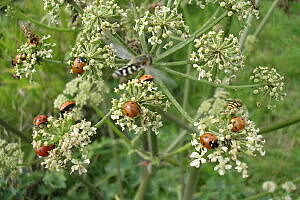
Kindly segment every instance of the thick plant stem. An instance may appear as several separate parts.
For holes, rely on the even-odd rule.
[[[41,62],[52,63],[64,65],[67,65],[68,63],[62,60],[57,60],[47,59],[38,60]]]
[[[153,63],[153,65],[158,66],[178,66],[182,65],[191,64],[191,61],[187,60],[183,60],[185,61],[180,61],[166,62],[157,63]]]
[[[103,117],[103,118],[93,126],[97,127],[95,128],[100,128],[107,119],[111,114],[111,111],[110,111],[104,116]]]
[[[30,139],[26,136],[20,131],[12,126],[7,122],[1,118],[0,119],[0,126],[1,126],[15,134],[16,136],[22,139],[22,141],[24,141],[30,144]]]
[[[193,167],[190,172],[189,175],[186,186],[185,187],[185,188],[182,200],[192,200],[192,196],[193,196],[195,190],[198,183],[199,177],[199,169]]]
[[[100,191],[91,183],[84,177],[80,176],[77,176],[81,183],[95,196],[97,200],[104,200],[104,199]]]
[[[137,192],[134,198],[134,200],[141,200],[145,199],[145,197],[149,183],[150,179],[150,173],[146,167],[145,166],[143,173],[141,177],[141,181]]]
[[[235,89],[252,88],[257,87],[265,85],[266,84],[260,84],[242,85],[237,85],[239,86],[231,85],[219,84],[202,79],[198,79],[194,77],[177,71],[166,68],[163,68],[161,69],[169,73],[177,75],[180,77],[186,78],[192,80],[206,84],[214,87],[218,87],[230,89]]]
[[[262,30],[266,24],[271,15],[274,10],[276,6],[280,0],[274,0],[274,1],[269,9],[267,13],[259,25],[254,34],[254,37],[257,37],[258,35]]]
[[[197,31],[193,34],[188,39],[184,41],[179,43],[163,53],[159,55],[155,58],[154,57],[154,62],[156,62],[162,59],[179,50],[183,48],[190,43],[196,38],[198,37],[210,29],[219,22],[226,16],[227,16],[227,12],[224,12],[221,16],[216,19],[210,24],[209,25],[204,27],[203,29],[201,26],[200,30]]]
[[[188,122],[192,123],[193,121],[192,119],[180,105],[174,97],[167,88],[162,81],[163,80],[156,79],[156,81],[160,86],[162,90],[169,99],[177,109]]]
[[[293,124],[300,122],[300,115],[297,116],[291,119],[277,123],[268,127],[264,128],[261,129],[260,133],[263,134],[273,131],[286,127],[287,127]]]

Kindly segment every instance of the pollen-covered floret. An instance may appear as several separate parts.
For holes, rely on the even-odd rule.
[[[261,86],[256,88],[253,90],[253,94],[257,94],[263,96],[264,99],[263,102],[259,102],[259,104],[266,104],[268,108],[270,108],[274,107],[272,100],[279,101],[283,101],[283,98],[287,95],[284,91],[285,84],[284,81],[284,76],[280,75],[276,70],[275,68],[263,67],[259,66],[253,70],[253,73],[251,77],[250,75],[250,80],[251,80],[256,84],[262,84]]]
[[[17,166],[23,163],[23,153],[19,144],[17,143],[10,143],[5,140],[1,139],[0,140],[0,177],[3,178],[12,178],[16,176],[20,171],[20,168]]]
[[[138,32],[139,35],[146,34],[144,35],[149,35],[148,42],[152,45],[162,45],[164,49],[172,46],[174,42],[169,38],[175,37],[179,37],[183,39],[187,38],[189,34],[188,26],[186,26],[183,19],[182,14],[177,13],[177,10],[164,6],[159,6],[154,9],[154,13],[147,11],[145,13],[141,18],[137,19],[134,29]]]
[[[87,172],[86,168],[89,163],[87,147],[91,141],[91,137],[96,134],[96,128],[91,125],[91,122],[84,120],[77,122],[72,113],[73,112],[66,113],[58,118],[48,117],[48,122],[46,126],[42,128],[35,127],[33,130],[33,140],[32,144],[34,149],[36,149],[42,146],[55,145],[54,149],[53,149],[48,152],[49,154],[41,164],[46,168],[53,169],[59,171],[65,169],[69,170],[72,174],[75,170],[80,174]]]
[[[231,34],[227,37],[224,38],[224,31],[211,31],[197,39],[195,39],[195,45],[196,51],[193,51],[189,59],[194,63],[192,67],[196,68],[199,73],[199,79],[205,78],[211,81],[220,82],[225,77],[231,79],[235,78],[237,73],[244,67],[244,58],[240,51],[238,40],[236,37]],[[216,75],[214,81],[213,79],[214,75]]]
[[[48,36],[44,36],[40,38],[38,44],[36,45],[32,45],[28,43],[28,42],[24,44],[18,49],[17,50],[17,56],[21,56],[23,58],[16,60],[18,61],[14,63],[14,71],[15,75],[21,78],[25,77],[26,78],[31,78],[33,74],[33,73],[37,72],[35,66],[40,63],[37,62],[40,60],[45,59],[52,58],[52,54],[53,52],[52,47],[56,46],[55,45],[54,43],[48,43],[48,41],[51,36],[49,34]]]
[[[63,93],[58,96],[54,102],[54,106],[55,108],[59,108],[63,103],[69,100],[72,100],[76,102],[76,106],[79,107],[87,106],[88,105],[92,106],[96,106],[100,104],[104,99],[104,95],[108,93],[108,89],[103,80],[101,79],[96,79],[92,77],[88,76],[84,78],[80,77],[76,78],[67,83],[63,92]]]
[[[226,112],[229,94],[222,90],[218,90],[213,98],[204,101],[200,107],[198,115],[202,117],[194,124],[199,131],[196,133],[192,134],[193,138],[191,142],[195,149],[195,151],[190,155],[193,160],[190,164],[191,166],[200,167],[200,165],[207,162],[211,162],[216,164],[214,168],[220,175],[224,175],[226,171],[233,168],[242,174],[244,178],[248,177],[248,171],[247,173],[248,164],[241,160],[245,155],[250,156],[254,156],[258,153],[264,155],[263,145],[265,141],[261,135],[258,135],[259,129],[255,127],[255,124],[249,118],[247,110],[244,105],[237,111],[234,115],[243,118],[246,125],[238,131],[233,131],[233,126],[232,121],[233,115]],[[198,139],[205,133],[210,133],[216,136],[218,145],[211,149],[205,148]]]
[[[142,82],[137,79],[133,79],[125,84],[120,84],[118,88],[115,89],[115,93],[120,97],[117,99],[112,99],[112,110],[111,118],[116,121],[117,125],[121,126],[122,130],[126,130],[124,129],[127,128],[131,131],[138,133],[149,131],[152,131],[157,134],[159,133],[159,129],[162,125],[161,115],[154,111],[153,111],[155,107],[165,111],[170,105],[166,98],[155,86],[153,82],[142,81]],[[124,104],[127,105],[126,102],[132,102],[133,109],[140,109],[136,112],[137,116],[135,117],[128,117],[132,115],[126,115],[124,111]],[[128,110],[129,113],[134,111]]]

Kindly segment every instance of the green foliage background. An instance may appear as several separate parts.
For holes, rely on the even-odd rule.
[[[247,68],[242,77],[237,83],[247,83],[249,74],[255,66],[275,66],[280,73],[286,75],[287,91],[287,97],[285,101],[279,104],[275,110],[269,110],[255,107],[255,99],[249,90],[237,91],[232,94],[243,100],[249,107],[252,120],[256,122],[259,127],[266,127],[278,121],[285,120],[300,114],[300,94],[299,90],[300,78],[300,1],[289,1],[290,11],[286,14],[281,8],[277,7],[259,37],[253,48],[247,51]],[[17,21],[9,19],[1,14],[0,21],[0,118],[4,119],[26,137],[31,137],[31,121],[34,116],[41,113],[53,114],[53,102],[56,97],[63,89],[66,82],[72,78],[66,65],[43,63],[31,83],[26,80],[16,80],[10,77],[10,60],[16,52],[16,48],[24,42],[24,36],[19,28]],[[278,183],[299,178],[300,154],[300,123],[265,135],[267,141],[266,146],[266,156],[252,159],[248,161],[250,178],[242,180],[238,174],[232,173],[219,177],[211,165],[205,165],[200,172],[200,181],[196,191],[195,199],[224,200],[243,199],[248,196],[261,192],[261,184],[267,180],[272,180]],[[40,161],[35,155],[30,145],[23,142],[9,131],[0,127],[1,138],[21,142],[26,155],[25,162],[30,167],[25,167],[22,174],[17,178],[20,183],[8,186],[4,180],[0,179],[0,199],[96,199],[94,193],[90,192],[80,177],[55,172],[50,172],[40,167]],[[86,179],[105,194],[106,199],[113,199],[118,192],[116,180],[115,160],[111,158],[112,153],[112,141],[107,137],[100,137],[91,146],[93,157]],[[177,195],[181,190],[180,185],[181,181],[186,179],[189,171],[188,159],[184,159],[182,168],[171,166],[165,166],[156,171],[156,176],[152,178],[150,188],[147,194],[147,199],[178,199]],[[131,199],[136,191],[139,181],[139,175],[143,168],[137,164],[141,161],[133,156],[129,156],[130,152],[121,145],[117,145],[126,200]],[[75,33],[59,33],[35,26],[37,30],[44,34],[48,33],[53,36],[52,40],[57,44],[54,58],[58,60],[63,59],[63,55],[71,48],[75,40]],[[202,10],[189,5],[184,11],[186,21],[196,29],[211,15],[213,8]],[[195,108],[206,98],[209,87],[192,82],[191,86],[188,110],[193,114]],[[40,1],[18,1],[24,13],[35,19],[42,19],[45,14]],[[175,125],[167,121],[158,138],[159,144],[162,149],[178,135],[180,129]],[[177,95],[177,99],[182,103],[184,80],[180,79],[177,86],[172,93]],[[273,2],[268,0],[262,2],[260,9],[262,17]],[[240,25],[235,19],[232,32],[238,33]],[[178,60],[183,56],[183,51],[169,59]],[[263,17],[255,21],[251,31],[253,32]],[[183,66],[176,66],[175,70],[184,71]],[[66,19],[62,26],[67,26],[68,19]],[[188,153],[180,156],[188,157]]]

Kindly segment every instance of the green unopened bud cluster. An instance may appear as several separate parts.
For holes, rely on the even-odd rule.
[[[21,170],[18,165],[21,165],[23,162],[23,153],[19,144],[17,143],[10,143],[5,140],[1,139],[0,140],[0,178],[14,178],[20,171]]]
[[[227,37],[224,38],[224,31],[211,31],[197,39],[195,39],[194,47],[197,49],[191,53],[190,60],[194,63],[192,67],[196,68],[199,73],[199,79],[208,79],[208,81],[214,81],[220,83],[224,77],[231,79],[235,78],[237,73],[244,67],[244,58],[241,53],[239,46],[238,39],[231,34]],[[215,78],[215,80],[212,79]]]
[[[165,96],[155,86],[153,82],[142,81],[142,82],[137,79],[129,80],[126,84],[120,84],[119,87],[115,89],[115,93],[120,97],[118,99],[114,98],[112,101],[112,105],[111,112],[112,110],[111,118],[116,121],[117,125],[121,126],[122,130],[125,130],[125,128],[136,133],[139,133],[148,131],[152,131],[157,134],[159,133],[159,128],[162,127],[162,119],[161,115],[154,111],[155,108],[162,110],[166,110],[170,105]],[[137,103],[140,107],[140,114],[137,118],[132,118],[125,116],[122,112],[123,106],[126,101],[132,101]]]
[[[283,101],[283,100],[286,95],[284,91],[285,84],[284,81],[284,76],[280,75],[276,70],[275,68],[263,67],[259,66],[253,70],[253,73],[251,77],[250,75],[250,80],[251,80],[256,84],[262,84],[262,86],[258,87],[257,87],[253,90],[253,94],[261,95],[265,98],[264,103],[266,103],[268,107],[268,108],[272,108],[274,106],[272,102],[272,100],[279,101]]]

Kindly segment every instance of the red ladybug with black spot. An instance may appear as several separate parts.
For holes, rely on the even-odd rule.
[[[214,149],[218,147],[219,145],[218,141],[218,137],[211,133],[204,133],[204,134],[200,136],[199,140],[203,147],[207,148],[208,149]]]
[[[88,65],[87,64],[87,60],[85,58],[81,57],[79,57],[75,58],[75,59],[72,66],[72,72],[75,74],[82,74],[84,71],[83,67],[84,69],[84,66]]]
[[[55,147],[55,145],[53,144],[51,144],[47,146],[42,146],[34,150],[37,155],[43,157],[47,157],[49,155],[49,151],[53,150]]]
[[[230,121],[230,125],[231,123],[232,127],[231,131],[235,132],[239,132],[243,130],[244,129],[246,125],[246,121],[243,117],[237,116],[233,117]]]
[[[140,107],[137,102],[132,101],[128,101],[124,103],[122,109],[122,113],[126,116],[132,118],[137,117],[140,113],[141,112]]]

